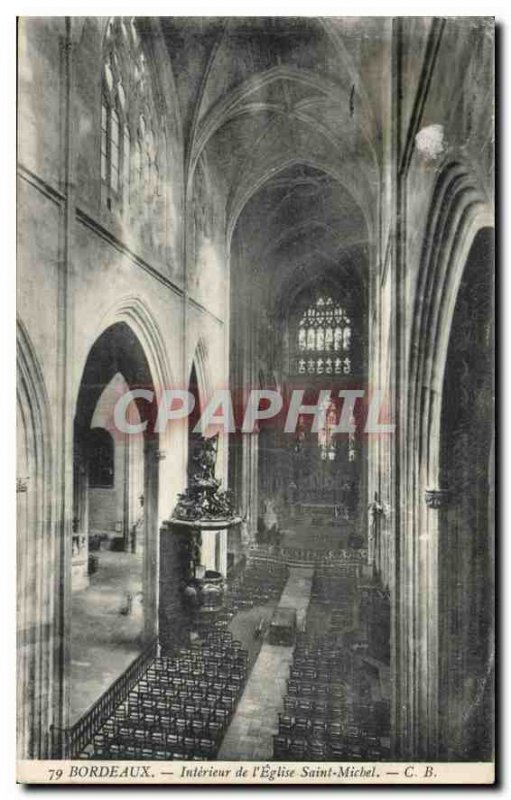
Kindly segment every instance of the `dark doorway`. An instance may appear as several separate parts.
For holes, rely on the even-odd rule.
[[[449,508],[443,521],[439,550],[440,570],[440,618],[442,622],[441,657],[442,674],[440,684],[449,700],[444,709],[443,723],[448,747],[444,755],[448,758],[474,761],[491,759],[493,744],[492,718],[493,630],[492,622],[494,607],[493,592],[494,574],[492,558],[494,503],[491,478],[494,443],[493,282],[494,243],[492,230],[484,229],[477,236],[470,251],[457,299],[450,337],[443,392],[441,471],[443,484],[449,492]]]

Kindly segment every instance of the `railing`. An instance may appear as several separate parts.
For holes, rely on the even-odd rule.
[[[68,758],[75,758],[81,753],[104,723],[114,712],[117,706],[124,701],[133,687],[141,677],[157,653],[157,643],[155,639],[151,644],[117,679],[88,711],[69,730],[61,732],[61,737],[54,735],[54,749],[61,750],[61,757]]]
[[[293,548],[270,545],[251,545],[248,554],[250,560],[262,560],[285,563],[289,565],[301,564],[327,568],[334,567],[359,568],[367,563],[367,550],[363,549],[355,550],[348,549],[325,551],[311,550],[303,548]]]

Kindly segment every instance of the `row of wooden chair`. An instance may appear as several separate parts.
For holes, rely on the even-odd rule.
[[[246,677],[248,656],[240,644],[225,627],[216,626],[208,634],[205,640],[187,648],[182,648],[172,656],[158,657],[153,661],[137,684],[95,737],[87,753],[96,758],[139,758],[154,759],[193,758],[207,759],[214,758],[243,688]]]
[[[287,694],[284,700],[283,712],[279,716],[278,733],[274,738],[274,758],[296,760],[355,760],[369,755],[371,759],[380,758],[383,751],[381,740],[388,732],[388,708],[372,701],[369,681],[360,668],[352,652],[340,645],[338,639],[328,634],[315,638],[306,632],[298,637],[287,683]]]
[[[388,750],[380,744],[373,746],[368,746],[362,742],[346,742],[341,739],[336,740],[316,739],[300,736],[276,734],[273,738],[273,756],[275,760],[306,761],[388,761],[389,755]]]
[[[191,737],[182,737],[177,744],[168,744],[163,746],[155,744],[143,745],[136,745],[131,741],[118,740],[96,745],[93,758],[105,760],[160,760],[164,761],[177,760],[211,760],[216,757],[218,746],[216,742],[206,737],[201,738]]]
[[[268,602],[277,600],[280,596],[288,576],[288,568],[282,564],[273,564],[269,562],[249,562],[243,572],[235,578],[227,592],[227,606],[232,611],[253,607],[255,605],[263,605]]]

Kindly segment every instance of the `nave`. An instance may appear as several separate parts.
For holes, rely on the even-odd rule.
[[[18,267],[17,340],[18,758],[30,761],[96,754],[169,757],[360,758],[453,762],[492,761],[494,745],[494,396],[493,21],[485,18],[23,17],[18,24]],[[195,428],[220,393],[234,418],[219,435],[205,494],[195,482]],[[190,628],[191,607],[225,591],[225,601],[209,631]],[[168,391],[182,391],[194,402],[188,418],[177,413],[158,425],[160,403]],[[275,619],[286,619],[297,618],[292,641],[273,642]],[[244,428],[244,408],[253,391],[263,393],[256,424]],[[367,431],[373,396],[380,398],[376,432]],[[122,430],[115,421],[119,402],[125,411]],[[208,506],[218,487],[220,512]]]
[[[170,656],[156,656],[82,752],[80,757],[100,759],[285,760],[291,761],[382,760],[389,755],[389,703],[388,664],[374,657],[374,648],[368,638],[369,622],[361,604],[360,568],[351,569],[344,575],[331,568],[289,567],[257,557],[250,561],[229,592],[225,612],[207,633]],[[276,608],[295,609],[299,626],[291,645],[275,644],[271,642],[270,619]]]

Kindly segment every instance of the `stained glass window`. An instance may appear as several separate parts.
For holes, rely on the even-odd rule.
[[[294,363],[294,372],[303,375],[351,375],[352,363],[350,352],[351,344],[351,321],[344,308],[329,296],[321,296],[303,312],[298,325],[296,346],[298,351]]]
[[[116,110],[112,108],[111,117],[111,158],[110,181],[110,186],[114,192],[118,192],[119,188],[119,174],[120,152],[120,127],[119,116]]]
[[[153,85],[143,50],[143,39],[137,30],[137,22],[134,18],[118,17],[108,20],[105,36],[103,71],[103,94],[101,114],[101,175],[103,186],[102,195],[106,205],[111,208],[112,200],[121,202],[125,211],[138,200],[146,212],[150,213],[150,205],[156,201],[159,188],[156,164],[161,165],[159,157],[164,135],[164,119],[158,115]]]
[[[131,166],[130,162],[131,140],[129,129],[126,123],[124,127],[123,146],[123,182],[124,202],[127,207],[130,201],[130,176]]]
[[[104,182],[107,180],[108,168],[108,121],[109,113],[107,102],[105,98],[103,98],[101,112],[101,178]]]

